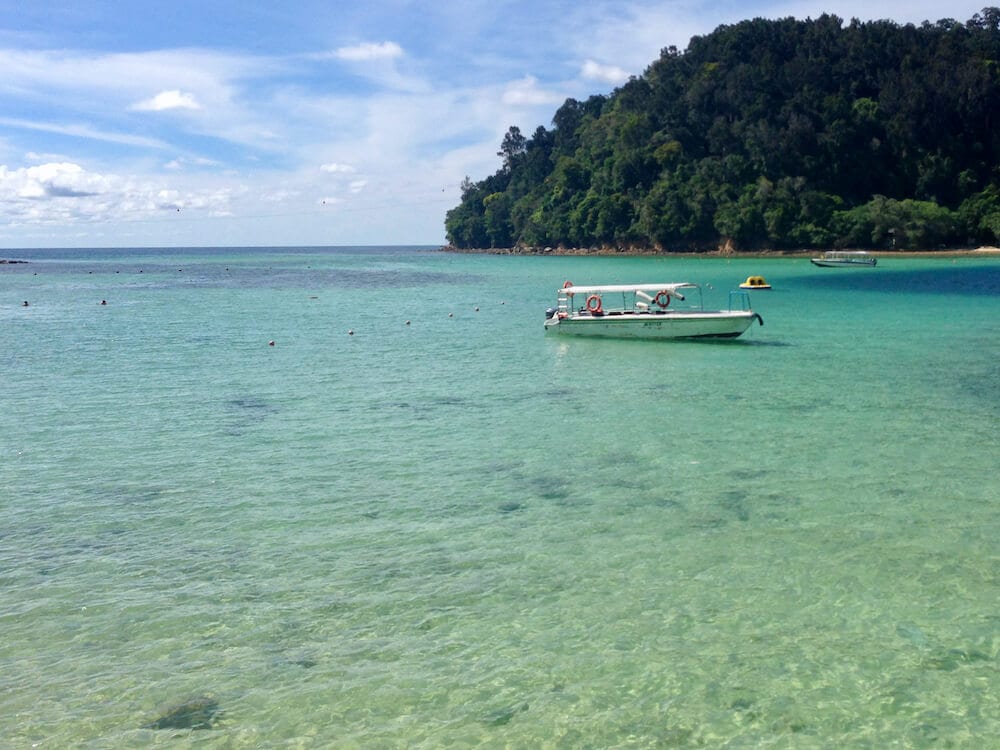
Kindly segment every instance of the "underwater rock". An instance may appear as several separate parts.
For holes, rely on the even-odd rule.
[[[482,723],[493,726],[500,726],[508,724],[516,714],[529,710],[529,703],[525,703],[503,708],[493,711],[483,717]]]
[[[570,489],[566,481],[558,477],[546,477],[542,476],[528,480],[529,488],[541,498],[553,500],[562,500],[567,499],[570,495]]]
[[[219,703],[214,699],[207,696],[199,696],[169,707],[163,710],[158,718],[142,727],[146,729],[211,729],[213,721],[219,711]]]
[[[924,662],[927,669],[942,671],[953,671],[964,665],[991,661],[991,657],[984,652],[974,649],[961,649],[957,648],[931,654]]]
[[[498,506],[498,510],[502,513],[510,513],[524,509],[526,506],[519,502],[513,501],[511,502],[505,502]]]
[[[920,647],[925,647],[929,645],[929,640],[925,633],[917,626],[911,623],[902,623],[897,625],[896,632],[900,637],[909,641],[914,645]]]
[[[723,493],[720,499],[720,503],[725,510],[735,514],[738,520],[743,521],[748,521],[750,517],[750,513],[747,504],[748,494],[740,490],[734,490]]]

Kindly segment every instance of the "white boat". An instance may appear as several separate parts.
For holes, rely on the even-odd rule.
[[[732,338],[740,336],[756,320],[763,326],[762,317],[751,309],[748,292],[742,291],[729,292],[729,310],[707,310],[703,308],[701,287],[689,282],[627,285],[578,286],[567,281],[557,293],[557,306],[546,310],[545,332],[587,336],[647,339],[678,339],[712,337]]]
[[[866,251],[828,251],[818,258],[812,258],[811,261],[814,265],[825,267],[875,267],[877,263],[877,258],[870,256]]]

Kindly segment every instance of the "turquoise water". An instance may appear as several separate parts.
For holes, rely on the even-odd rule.
[[[982,748],[1000,734],[1000,258],[884,259],[877,269],[817,269],[804,260],[760,260],[472,256],[409,248],[6,252],[31,263],[0,266],[0,747],[419,748]],[[727,291],[750,274],[764,274],[775,290],[752,294],[765,325],[729,342],[590,341],[543,334],[543,313],[562,283],[689,281],[706,284],[706,303],[725,304]],[[209,729],[147,727],[193,699],[207,706]]]

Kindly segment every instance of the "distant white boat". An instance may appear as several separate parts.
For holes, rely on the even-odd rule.
[[[825,267],[875,267],[877,263],[877,258],[870,256],[866,251],[826,251],[822,257],[810,259],[812,263],[818,266]]]
[[[730,310],[707,310],[703,308],[701,287],[689,282],[628,285],[577,286],[567,282],[557,293],[557,306],[546,311],[545,330],[554,333],[601,337],[649,339],[722,338],[739,337],[756,320],[763,326],[763,319],[750,308],[749,293],[741,291],[730,291]]]

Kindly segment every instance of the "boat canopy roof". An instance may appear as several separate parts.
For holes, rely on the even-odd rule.
[[[570,295],[583,295],[613,293],[633,293],[639,291],[648,293],[653,292],[665,291],[669,293],[681,288],[696,288],[698,285],[688,282],[673,282],[660,284],[612,285],[566,286],[559,290],[562,293]]]

